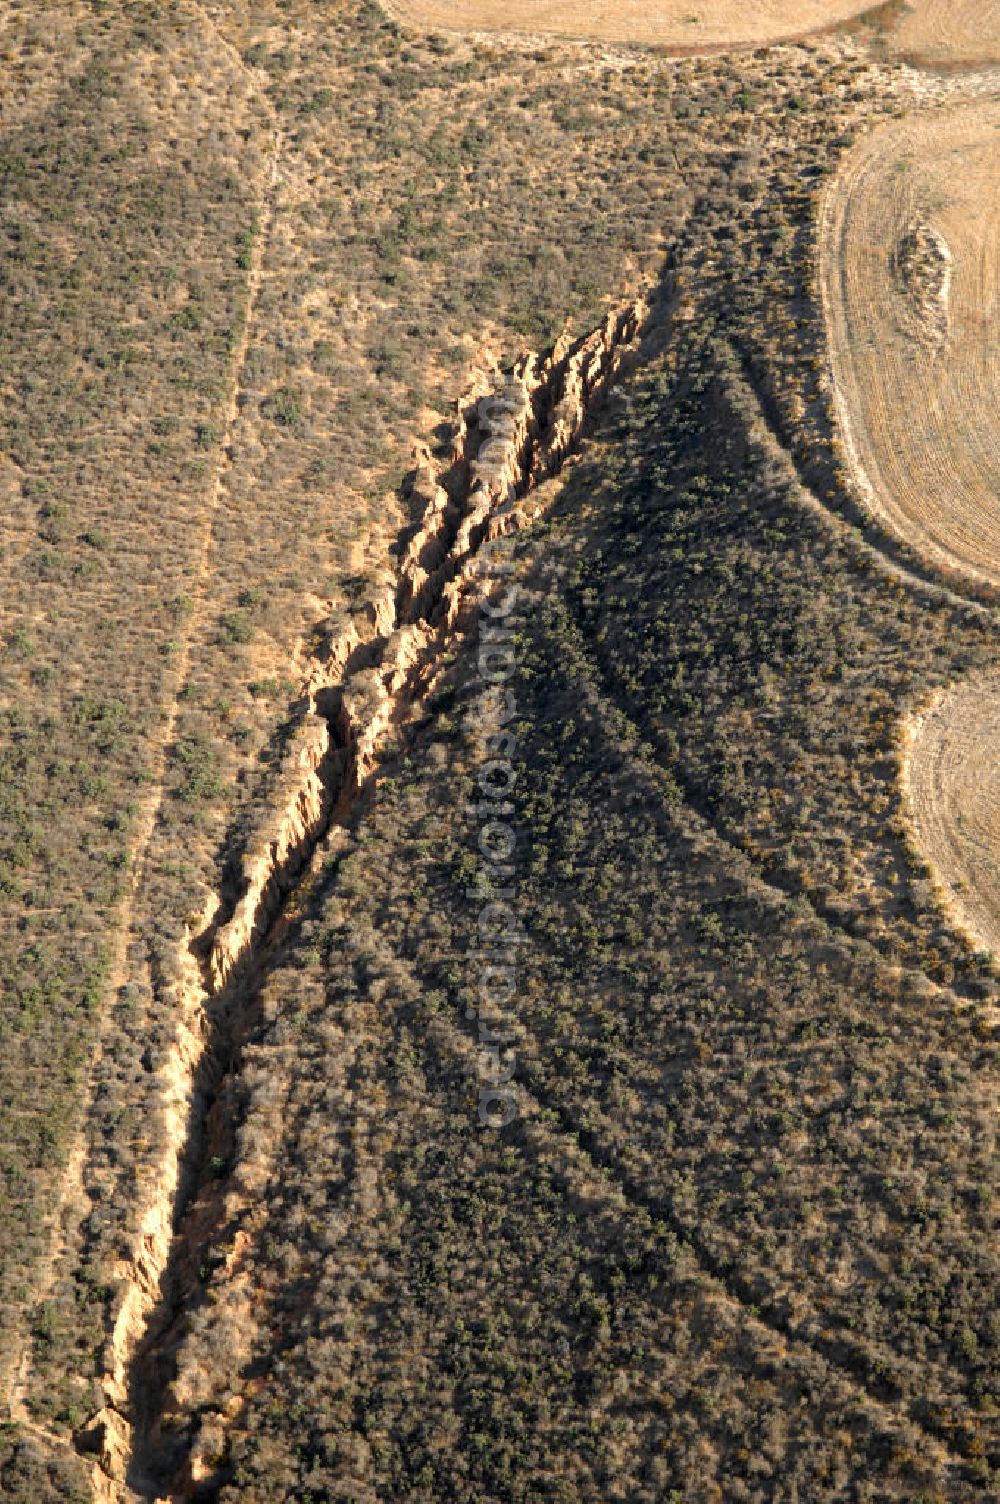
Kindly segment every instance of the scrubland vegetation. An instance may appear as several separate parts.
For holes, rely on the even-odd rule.
[[[987,1102],[997,1051],[978,1009],[997,984],[913,897],[918,875],[893,838],[891,707],[988,648],[976,618],[887,592],[868,552],[837,522],[818,517],[771,452],[746,437],[755,406],[717,337],[694,334],[647,374],[519,555],[526,624],[519,642],[521,914],[529,940],[517,1012],[523,1114],[501,1139],[484,1139],[475,1122],[476,1058],[465,1016],[475,848],[453,812],[473,798],[478,749],[461,731],[476,669],[463,656],[429,702],[426,731],[387,775],[347,856],[317,887],[266,1001],[274,1020],[249,1057],[235,1179],[245,1201],[217,1244],[219,1267],[186,1321],[170,1418],[193,1427],[211,1477],[215,1431],[228,1438],[226,1499],[325,1496],[684,1498],[988,1498],[996,1459],[995,1252],[989,1240],[996,1175]],[[233,1384],[213,1355],[236,1330],[243,1374],[271,1364],[263,1384],[247,1383],[235,1425],[221,1425]],[[789,853],[781,869],[757,841],[762,796]],[[267,1174],[266,1208],[245,1189]],[[732,761],[757,758],[735,788]],[[826,591],[844,604],[833,631]]]
[[[173,662],[187,579],[195,572],[206,489],[195,434],[223,399],[244,296],[236,244],[252,218],[258,166],[251,105],[243,80],[220,67],[194,108],[169,104],[173,82],[207,46],[206,27],[187,17],[164,18],[152,46],[142,28],[102,22],[86,8],[51,31],[25,7],[8,16],[8,52],[24,59],[24,120],[11,108],[0,150],[4,276],[0,340],[5,398],[0,415],[5,497],[0,700],[3,819],[0,876],[4,897],[2,1103],[4,1357],[13,1350],[6,1320],[31,1297],[33,1264],[43,1253],[48,1179],[63,1163],[107,990],[119,980],[108,932],[128,892],[131,832],[141,814],[175,676]],[[39,54],[39,103],[28,87]]]
[[[954,929],[908,826],[899,774],[902,719],[937,689],[992,662],[996,620],[869,516],[837,440],[815,248],[823,185],[858,133],[912,103],[912,85],[846,41],[694,60],[404,31],[373,3],[175,4],[67,7],[58,22],[12,9],[2,41],[21,105],[4,116],[3,461],[2,723],[5,998],[2,1102],[4,1379],[13,1408],[0,1440],[0,1494],[15,1500],[198,1498],[226,1500],[988,1500],[1000,1476],[995,1135],[997,967]],[[536,525],[506,545],[524,601],[518,632],[518,920],[526,936],[515,1035],[520,1116],[499,1136],[477,1124],[477,1046],[466,1012],[474,896],[475,639],[462,618],[449,652],[413,679],[413,719],[391,727],[379,777],[334,825],[247,971],[212,997],[199,980],[208,937],[234,910],[241,865],[293,780],[303,681],[352,621],[368,635],[416,518],[415,443],[446,473],[456,399],[520,353],[590,329],[641,285],[657,289],[641,363],[591,418],[584,451]]]

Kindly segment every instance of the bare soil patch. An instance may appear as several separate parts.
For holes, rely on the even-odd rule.
[[[825,202],[821,266],[838,410],[848,454],[872,508],[890,528],[939,566],[991,584],[1000,584],[1000,430],[996,421],[1000,346],[1000,194],[1000,100],[981,100],[884,126],[865,139],[847,158]]]

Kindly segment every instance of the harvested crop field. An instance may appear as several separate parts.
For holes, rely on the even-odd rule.
[[[765,0],[752,7],[730,0],[699,4],[689,0],[458,0],[394,0],[389,7],[403,24],[423,29],[434,28],[539,33],[623,43],[647,44],[684,50],[761,45],[819,30],[863,13],[871,7],[853,0]]]
[[[1000,583],[1000,439],[996,411],[1000,317],[998,298],[1000,205],[996,191],[1000,101],[980,99],[962,106],[884,126],[869,136],[846,159],[826,198],[821,251],[822,278],[839,417],[850,459],[873,510],[889,528],[940,568],[995,585]]]
[[[912,6],[902,20],[894,36],[894,48],[915,61],[948,65],[976,64],[1000,61],[1000,0],[964,0],[963,4],[951,0],[926,0]]]
[[[1000,740],[1000,680],[974,677],[949,688],[908,725],[909,744],[904,763],[904,781],[918,845],[964,928],[982,945],[1000,956],[1000,764],[994,750]]]

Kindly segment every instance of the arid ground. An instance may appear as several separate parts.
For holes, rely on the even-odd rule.
[[[136,0],[40,7],[12,0],[0,6],[0,1384],[0,1499],[34,1504],[991,1504],[1000,1494],[1000,820],[1000,431],[997,420],[999,44],[996,4],[454,3],[431,0]]]

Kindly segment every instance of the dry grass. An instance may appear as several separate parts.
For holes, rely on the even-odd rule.
[[[998,280],[997,130],[1000,126],[1000,103],[986,98],[945,111],[888,125],[869,136],[849,157],[826,198],[821,266],[839,415],[850,456],[874,509],[895,532],[937,564],[994,584],[1000,581],[1000,442],[996,419],[1000,310]]]
[[[541,33],[622,43],[645,44],[684,50],[736,46],[755,46],[821,29],[864,12],[869,7],[854,0],[764,0],[750,8],[739,0],[589,0],[459,0],[458,5],[445,0],[393,0],[387,7],[403,23],[413,27]]]
[[[949,688],[909,724],[904,780],[918,844],[959,921],[977,942],[1000,956],[1000,766],[989,752],[1000,734],[1000,684],[994,676],[984,680],[977,675]]]

